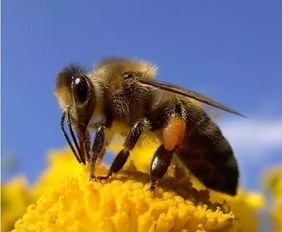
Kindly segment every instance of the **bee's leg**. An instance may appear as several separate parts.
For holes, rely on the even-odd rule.
[[[96,134],[92,148],[92,153],[89,161],[90,167],[90,180],[96,180],[96,178],[94,174],[95,170],[95,167],[98,157],[104,154],[105,152],[105,147],[104,149],[105,143],[105,128],[107,128],[103,125],[98,125],[97,128]]]
[[[155,153],[151,164],[150,175],[150,181],[151,185],[149,189],[147,190],[153,191],[161,178],[164,176],[168,168],[171,163],[173,156],[173,154],[174,150],[171,151],[167,150],[166,149],[164,145],[163,144],[159,146],[159,147]]]
[[[154,191],[155,187],[158,183],[160,179],[164,176],[168,168],[171,163],[173,156],[173,154],[177,147],[181,145],[185,134],[186,128],[186,120],[187,116],[186,112],[186,108],[182,102],[177,99],[173,100],[175,101],[170,102],[169,106],[162,112],[160,113],[160,117],[164,119],[162,136],[163,142],[156,151],[151,164],[150,176],[151,178],[150,183],[151,181],[150,191]]]
[[[123,167],[126,162],[131,150],[133,149],[137,142],[141,134],[144,129],[149,129],[150,125],[147,119],[141,119],[135,123],[125,140],[124,147],[118,154],[115,158],[110,168],[108,175],[99,177],[101,180],[105,180],[109,178],[112,174],[117,172]]]
[[[90,158],[90,148],[91,144],[90,139],[90,134],[88,130],[86,130],[86,137],[85,135],[86,139],[85,144],[86,157],[86,161],[89,162]]]

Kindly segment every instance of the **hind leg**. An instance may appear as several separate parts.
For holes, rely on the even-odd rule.
[[[173,156],[173,152],[175,151],[170,151],[166,150],[164,145],[160,145],[156,152],[154,156],[151,164],[150,175],[150,181],[151,185],[149,189],[150,191],[154,191],[155,188],[158,184],[160,179],[164,176],[167,171],[168,168],[171,163]]]
[[[177,147],[181,145],[183,140],[186,129],[186,119],[185,108],[179,100],[175,99],[175,101],[171,102],[168,109],[167,107],[164,111],[164,115],[160,117],[165,119],[164,126],[162,134],[163,143],[157,150],[151,163],[150,178],[151,185],[149,190],[154,191],[155,187],[158,183],[160,179],[164,176],[168,168],[171,163],[173,156],[173,154]]]

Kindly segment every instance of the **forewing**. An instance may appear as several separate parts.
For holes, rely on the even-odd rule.
[[[234,110],[228,107],[223,105],[208,97],[194,91],[186,89],[183,88],[172,84],[155,81],[141,80],[141,79],[137,81],[142,84],[152,86],[159,89],[177,94],[191,98],[203,103],[209,105],[227,112],[235,114],[240,116],[245,117],[245,116]]]

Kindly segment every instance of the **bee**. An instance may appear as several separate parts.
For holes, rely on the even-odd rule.
[[[112,58],[104,60],[95,67],[93,71],[89,73],[77,65],[71,65],[62,70],[58,75],[55,90],[55,94],[62,109],[61,126],[64,136],[78,162],[84,164],[89,163],[90,169],[90,179],[95,181],[106,180],[113,174],[118,172],[125,164],[132,150],[137,143],[142,133],[151,132],[161,141],[161,145],[156,150],[150,166],[150,190],[153,191],[166,172],[173,159],[173,155],[176,155],[186,168],[208,188],[231,195],[235,195],[237,190],[239,174],[238,166],[231,147],[219,128],[208,115],[200,103],[206,104],[224,111],[242,116],[243,115],[221,104],[210,98],[196,92],[174,85],[154,80],[157,70],[156,66],[147,62],[121,58]],[[118,123],[128,130],[122,150],[116,156],[106,176],[95,176],[95,166],[98,159],[102,159],[105,152],[105,148],[111,140],[110,132],[114,123]],[[96,132],[92,147],[90,132],[93,128]],[[70,136],[66,133],[64,122],[67,121]]]

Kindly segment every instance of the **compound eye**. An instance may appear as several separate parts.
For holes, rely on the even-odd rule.
[[[74,77],[72,84],[73,91],[76,102],[76,103],[80,104],[84,104],[88,99],[89,94],[89,90],[87,80],[83,77]]]

